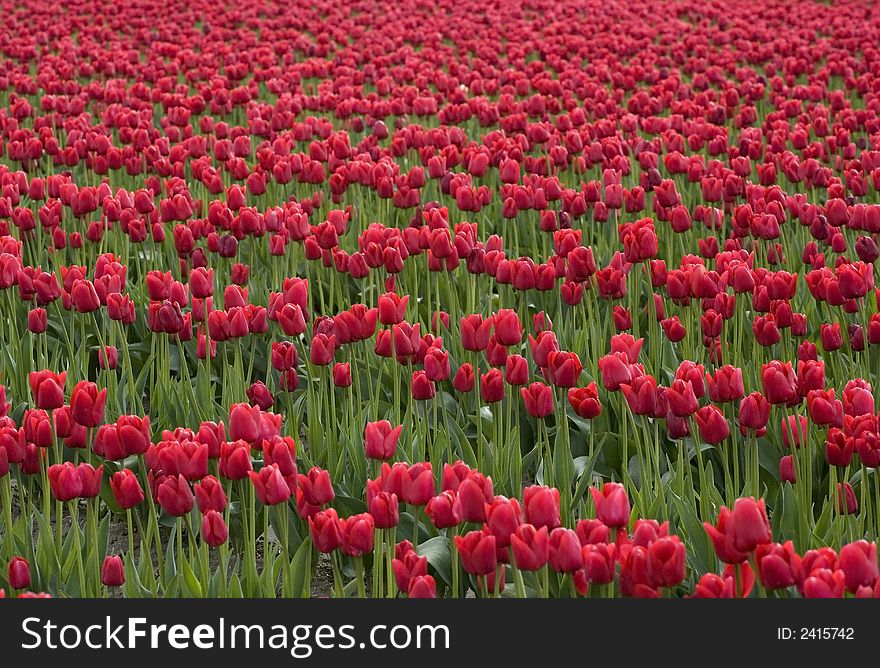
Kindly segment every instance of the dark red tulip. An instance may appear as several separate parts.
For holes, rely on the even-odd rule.
[[[107,555],[103,561],[101,571],[101,582],[104,586],[111,587],[117,587],[122,586],[125,582],[125,568],[121,557],[117,555]]]
[[[11,559],[8,565],[8,580],[9,586],[13,589],[27,589],[31,584],[31,578],[29,564],[24,558],[16,556]]]
[[[228,540],[229,534],[228,528],[220,511],[209,508],[202,518],[201,533],[202,540],[211,547],[216,548],[224,544]]]
[[[124,510],[132,508],[140,503],[144,500],[144,492],[134,473],[128,469],[124,469],[113,474],[110,479],[110,486],[118,505]]]

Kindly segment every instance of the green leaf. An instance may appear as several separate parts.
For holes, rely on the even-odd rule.
[[[190,565],[188,560],[182,560],[182,568],[185,584],[191,596],[197,598],[202,598],[204,594],[202,585]]]
[[[578,478],[578,482],[573,499],[576,503],[583,497],[589,484],[590,484],[594,468],[604,445],[604,437],[595,447],[594,453],[590,457],[584,456],[575,458],[574,463],[575,473]]]
[[[292,592],[294,597],[299,598],[309,598],[311,593],[312,559],[312,545],[310,540],[304,540],[301,543],[294,556],[291,564]]]
[[[418,554],[427,558],[428,562],[434,569],[437,573],[448,585],[452,585],[451,555],[449,539],[443,536],[436,536],[419,545],[417,549]]]
[[[227,591],[228,596],[231,598],[244,598],[241,581],[237,573],[234,573],[230,581]]]
[[[682,525],[679,530],[683,535],[683,539],[688,547],[688,552],[692,557],[695,570],[700,573],[705,573],[713,570],[713,555],[710,551],[709,541],[703,525],[691,505],[670,490],[669,494],[675,505]]]

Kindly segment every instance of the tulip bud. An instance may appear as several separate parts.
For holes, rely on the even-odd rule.
[[[228,528],[221,513],[210,508],[204,515],[202,520],[201,535],[203,541],[211,547],[217,548],[225,543],[228,539]]]
[[[11,588],[16,589],[25,589],[29,587],[31,583],[31,576],[28,562],[24,558],[16,556],[12,558],[8,565],[8,581]]]
[[[106,556],[103,562],[101,572],[101,581],[104,586],[111,587],[115,587],[122,586],[125,582],[125,569],[122,558],[116,554],[112,556]]]

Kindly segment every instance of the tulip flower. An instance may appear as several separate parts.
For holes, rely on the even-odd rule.
[[[571,388],[575,386],[582,371],[582,366],[579,358],[575,353],[559,351],[552,351],[548,357],[548,368],[550,380],[552,384],[558,387]]]
[[[112,555],[104,558],[101,570],[101,582],[104,586],[111,587],[117,587],[122,586],[125,582],[125,568],[121,557],[117,555]]]
[[[425,508],[426,513],[434,526],[439,529],[457,526],[462,522],[456,506],[456,492],[447,490],[442,492],[438,495],[430,499]]]
[[[124,469],[113,474],[110,479],[110,486],[118,505],[124,510],[132,508],[140,503],[144,500],[144,492],[134,473],[128,469]]]
[[[542,568],[548,563],[550,546],[548,530],[546,526],[538,529],[529,524],[520,524],[510,536],[511,549],[516,567],[522,571],[536,571]]]
[[[29,381],[34,401],[37,407],[44,410],[49,410],[61,407],[64,403],[64,388],[66,376],[66,371],[58,374],[48,370],[37,372],[31,372],[29,375]]]
[[[839,556],[838,567],[844,572],[846,589],[851,593],[855,593],[860,586],[872,586],[880,577],[880,571],[878,571],[877,548],[876,543],[870,543],[864,540],[860,540],[845,545],[841,548]]]
[[[189,485],[182,475],[175,476],[170,476],[160,483],[156,496],[159,504],[166,513],[172,516],[177,517],[185,515],[193,508],[194,502],[194,497]]]
[[[340,547],[343,541],[343,531],[341,522],[335,510],[331,508],[326,510],[319,511],[315,516],[308,518],[311,537],[316,549],[320,552],[329,553]]]
[[[258,498],[263,505],[269,506],[287,502],[291,495],[290,489],[277,464],[266,464],[257,472],[251,471],[247,472]]]
[[[375,525],[372,515],[368,513],[359,514],[340,521],[342,537],[341,549],[347,556],[358,557],[372,552],[373,548]]]
[[[462,565],[467,572],[473,575],[484,575],[494,572],[497,564],[495,537],[491,534],[483,531],[472,531],[466,534],[454,536],[454,543],[461,559]]]
[[[211,547],[216,548],[224,544],[228,539],[228,529],[222,515],[219,511],[209,508],[202,518],[201,533],[202,540]]]
[[[63,464],[58,464],[50,466],[47,472],[51,490],[53,495],[58,501],[67,502],[77,498],[82,494],[82,480],[77,471],[77,467],[69,461]]]
[[[553,392],[551,387],[539,382],[535,382],[526,387],[521,388],[520,391],[526,410],[531,417],[539,418],[543,418],[552,414],[554,410]]]
[[[607,584],[613,581],[615,575],[616,561],[616,544],[609,544],[599,543],[583,545],[582,552],[583,567],[589,583],[598,585]]]
[[[392,560],[392,567],[396,585],[399,590],[404,591],[408,591],[413,580],[427,575],[427,571],[428,561],[426,557],[420,556],[412,548]]]
[[[306,474],[298,474],[298,489],[302,490],[305,499],[311,504],[317,506],[321,506],[331,502],[335,495],[328,471],[314,467]]]
[[[568,391],[568,401],[575,413],[580,417],[586,419],[593,419],[599,416],[602,411],[602,406],[598,396],[598,390],[594,381],[587,386],[582,388],[570,388]]]
[[[212,476],[207,476],[198,482],[193,486],[196,502],[199,510],[203,515],[209,510],[213,510],[222,513],[225,509],[227,505],[227,497],[219,480]]]
[[[770,542],[772,536],[763,498],[757,501],[751,498],[740,498],[735,502],[731,517],[732,523],[732,543],[735,550],[747,553],[752,551],[758,546]]]
[[[721,410],[717,406],[709,405],[701,408],[696,412],[695,417],[700,434],[700,438],[706,443],[711,444],[717,444],[723,442],[729,434],[729,424]]]
[[[609,527],[618,528],[629,526],[631,509],[627,493],[623,486],[618,483],[609,482],[604,485],[601,491],[593,487],[589,488],[596,508],[597,518]]]
[[[31,576],[28,562],[24,558],[16,556],[12,558],[8,565],[8,580],[9,586],[13,589],[25,589],[29,587],[31,583]]]
[[[221,476],[229,480],[241,480],[248,477],[248,473],[252,471],[252,465],[250,451],[250,445],[245,441],[239,440],[237,441],[224,442],[221,444],[220,455],[219,472]]]
[[[434,579],[431,575],[420,575],[412,578],[407,589],[408,598],[413,599],[424,598],[429,599],[436,598],[436,583]]]
[[[559,501],[560,497],[558,489],[545,486],[534,485],[523,489],[523,504],[525,520],[537,528],[545,527],[549,530],[553,530],[561,525]]]
[[[85,427],[96,427],[103,422],[105,405],[107,394],[107,388],[98,391],[96,384],[86,381],[80,381],[73,389],[70,402],[72,417],[79,424]]]

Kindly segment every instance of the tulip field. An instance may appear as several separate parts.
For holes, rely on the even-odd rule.
[[[880,15],[868,0],[830,2],[639,0],[409,0],[193,2],[0,2],[0,597],[665,598],[878,598],[880,513],[880,290],[875,285],[880,227]]]

